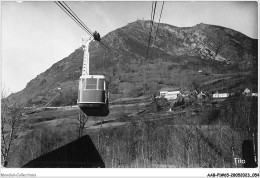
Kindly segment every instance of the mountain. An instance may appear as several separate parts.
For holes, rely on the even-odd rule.
[[[138,20],[113,31],[104,36],[100,41],[117,53],[113,55],[107,51],[98,43],[94,41],[90,43],[90,74],[102,74],[106,75],[109,82],[109,86],[112,99],[125,96],[133,97],[157,92],[161,87],[178,87],[182,90],[189,91],[195,89],[207,91],[211,92],[216,91],[235,91],[250,87],[254,90],[257,90],[257,47],[258,40],[250,38],[243,34],[234,30],[228,28],[201,23],[192,27],[178,27],[166,24],[160,24],[155,23],[151,35],[149,48],[147,56],[148,43],[151,30],[151,21]],[[67,57],[54,64],[48,69],[29,82],[23,90],[9,96],[10,100],[19,98],[19,101],[29,106],[34,104],[39,105],[57,105],[76,104],[77,96],[78,80],[81,74],[83,58],[83,51],[81,47],[73,52]],[[156,29],[159,24],[158,31]]]

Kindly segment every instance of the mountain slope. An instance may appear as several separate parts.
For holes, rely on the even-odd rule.
[[[106,51],[95,41],[90,43],[90,70],[91,74],[103,74],[107,76],[110,84],[110,91],[112,99],[123,96],[139,96],[145,94],[153,93],[164,87],[179,87],[184,90],[189,90],[196,89],[210,91],[230,91],[238,90],[253,84],[254,91],[257,89],[257,40],[250,38],[239,32],[227,28],[205,24],[201,24],[191,27],[177,27],[166,24],[161,24],[155,39],[156,28],[158,24],[156,22],[153,32],[147,57],[148,42],[151,25],[150,21],[144,21],[138,20],[123,27],[112,31],[102,38],[102,42],[118,53],[119,57],[114,57]],[[24,90],[14,94],[10,95],[9,99],[19,98],[21,102],[29,106],[34,104],[39,105],[44,105],[53,100],[50,105],[57,105],[76,104],[78,81],[77,81],[81,74],[83,58],[83,52],[82,48],[78,48],[67,57],[54,64],[48,69],[29,82]],[[202,74],[197,72],[202,70]]]

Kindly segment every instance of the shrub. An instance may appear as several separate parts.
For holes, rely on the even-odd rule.
[[[174,67],[173,63],[171,66],[170,64],[167,68],[169,71],[173,69]]]
[[[63,90],[65,91],[60,92],[59,96],[55,99],[54,100],[52,103],[53,106],[59,106],[64,105],[62,106],[71,105],[76,105],[77,103],[78,92],[77,89],[69,88],[67,89]]]
[[[220,110],[216,109],[210,109],[207,113],[208,124],[211,124],[217,121],[218,117],[220,113]]]
[[[137,87],[133,89],[127,94],[131,97],[138,97],[143,95],[143,88],[141,87]]]
[[[222,120],[230,125],[232,129],[236,130],[249,131],[249,129],[252,131],[256,131],[257,129],[258,118],[257,115],[257,98],[252,97],[238,96],[234,96],[236,95],[233,96],[228,98],[228,100],[224,108],[221,113],[222,117]]]
[[[157,104],[159,108],[165,107],[165,106],[169,105],[169,103],[167,99],[165,98],[161,98],[157,99]]]
[[[112,94],[118,94],[119,93],[118,86],[116,84],[112,83],[110,83],[109,86],[109,92]]]

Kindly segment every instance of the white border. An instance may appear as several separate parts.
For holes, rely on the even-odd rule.
[[[226,173],[230,174],[228,177],[231,177],[231,172],[232,173],[249,173],[251,177],[253,173],[259,173],[259,168],[136,168],[138,169],[130,168],[108,168],[102,169],[84,168],[76,169],[70,168],[66,169],[56,168],[51,169],[47,168],[43,168],[39,169],[35,168],[1,168],[0,170],[1,174],[0,177],[148,177],[207,177],[208,174],[216,173]],[[247,1],[245,0],[228,0],[231,1]],[[259,0],[252,0],[258,2],[258,11],[259,9]],[[258,38],[258,52],[259,50],[259,43],[260,43]],[[94,1],[106,1],[104,0],[91,0]],[[28,1],[39,1],[37,0],[25,0]],[[258,118],[260,118],[260,114],[258,111]],[[79,0],[68,0],[71,1],[81,1]],[[109,0],[112,1],[122,1],[120,0]],[[258,12],[258,22],[259,20],[259,10]],[[131,1],[139,1],[137,0],[128,0]],[[141,0],[144,1],[152,1],[150,0]],[[206,0],[197,0],[200,1],[208,1]],[[260,140],[258,136],[258,144]],[[37,176],[29,176],[34,174]],[[260,81],[258,77],[258,84]],[[258,104],[260,100],[258,97]],[[228,1],[226,0],[219,0],[222,1]],[[8,175],[9,176],[4,176],[4,174]],[[0,0],[1,3],[4,0]],[[1,18],[1,12],[0,14],[0,20]],[[258,24],[258,30],[259,28],[259,22]],[[2,50],[1,46],[0,53]],[[45,1],[47,0],[40,0]],[[259,161],[259,154],[258,159]],[[0,63],[1,64],[2,59]],[[259,103],[258,106],[259,109]],[[259,152],[259,146],[258,149]]]
[[[187,168],[145,168],[135,168],[137,169],[129,168],[107,168],[103,169],[93,168],[79,168],[75,169],[69,168],[65,169],[57,168],[48,169],[44,168],[39,169],[33,168],[2,168],[1,171],[1,177],[6,177],[2,174],[8,174],[12,177],[114,177],[112,178],[119,177],[150,177],[148,178],[159,177],[206,177],[210,174],[214,173],[220,177],[224,177],[219,174],[228,174],[230,175],[225,177],[230,177],[232,173],[243,173],[253,175],[251,174],[259,173],[259,168]],[[37,176],[22,176],[30,174],[34,174]]]

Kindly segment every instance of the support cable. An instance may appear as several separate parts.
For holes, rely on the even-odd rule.
[[[85,31],[92,37],[94,37],[93,34],[93,33],[79,18],[65,2],[58,1],[54,1],[66,14],[70,16],[73,20],[74,21]],[[98,41],[104,49],[105,49],[111,54],[115,57],[117,58],[120,55],[105,45],[103,42],[99,41]]]
[[[154,4],[154,1],[152,5],[151,18],[151,26],[149,36],[148,43],[147,47],[148,45],[147,50],[147,57],[146,58],[148,59],[150,43],[153,29],[153,25],[155,13],[157,2],[157,0]]]
[[[161,10],[159,19],[159,23],[158,23],[155,35],[155,38],[152,45],[151,44],[152,51],[150,59],[151,61],[153,54],[153,47],[156,42],[156,38],[157,38],[158,31],[160,24],[161,17],[164,5],[164,0],[161,8]]]
[[[91,33],[86,30],[83,24],[81,24],[81,22],[76,19],[71,12],[70,13],[62,3],[58,1],[59,2],[54,1],[65,13],[71,17],[73,21],[74,21],[85,31],[91,36],[93,37]]]
[[[70,8],[64,1],[61,3],[65,3],[64,4],[70,11],[72,13],[76,19],[79,19],[77,20],[81,22],[81,24],[83,24],[83,25],[87,31],[91,34],[92,34],[93,37],[93,32],[85,25],[80,19]]]
[[[94,34],[92,32],[79,18],[65,2],[58,1],[54,1],[68,16],[72,18],[72,20],[76,22],[79,26],[81,28],[85,31],[92,37],[94,38]],[[118,64],[122,62],[124,59],[120,54],[111,49],[105,44],[101,41],[102,40],[98,41],[102,48],[103,48],[115,58],[115,62],[117,60],[119,61]],[[118,67],[118,65],[115,66],[117,66],[117,70],[119,70]]]

